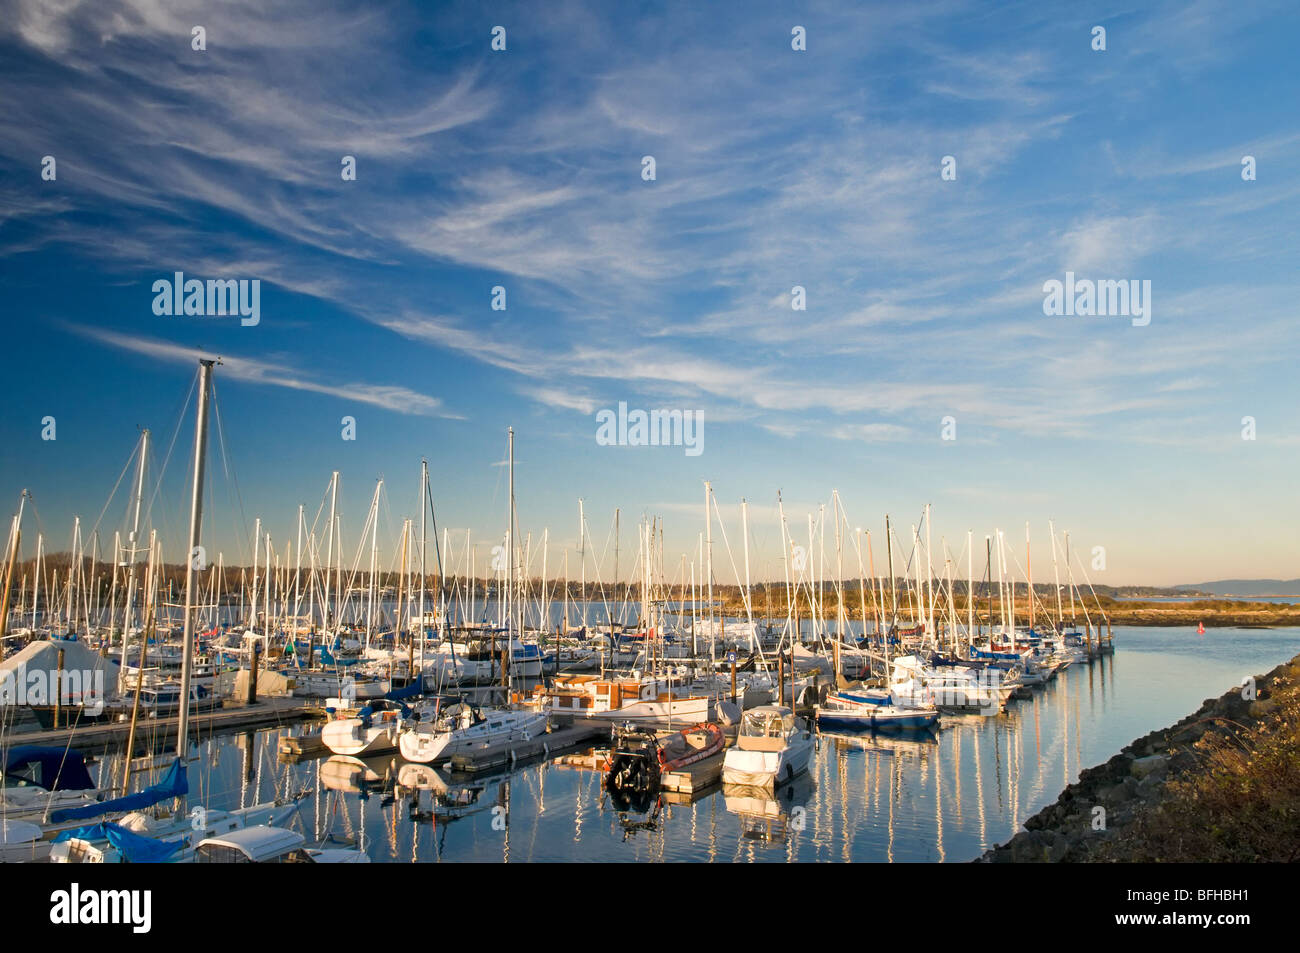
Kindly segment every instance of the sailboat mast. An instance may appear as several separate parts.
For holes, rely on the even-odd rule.
[[[504,685],[509,686],[510,678],[511,635],[513,628],[513,613],[514,601],[513,597],[514,567],[513,542],[515,505],[514,482],[514,432],[511,426],[508,430],[508,523],[506,537],[506,623],[505,646],[503,650],[503,668],[502,679]]]
[[[201,555],[200,545],[202,508],[208,427],[208,406],[212,372],[216,360],[201,359],[194,457],[194,469],[188,551],[186,557],[185,606],[183,624],[183,648],[181,673],[177,755],[183,759],[188,749],[189,702],[194,650],[194,615],[196,564]]]
[[[5,573],[3,593],[0,593],[0,639],[7,635],[10,604],[10,595],[14,570],[18,554],[21,535],[21,521],[27,493],[25,488],[20,496],[20,504],[19,509],[13,520]],[[21,605],[19,610],[21,614]]]
[[[927,503],[925,509],[926,537],[926,548],[928,604],[928,624],[931,639],[937,643],[937,634],[934,620],[935,600],[931,542],[932,538],[931,529],[931,504]]]
[[[1054,522],[1049,520],[1049,533],[1052,539],[1052,551],[1054,578],[1054,583],[1057,608],[1057,631],[1059,632],[1063,624],[1063,617],[1060,591],[1059,574],[1056,539],[1054,532]]]
[[[418,626],[419,640],[419,662],[421,685],[423,677],[425,632],[426,574],[427,552],[427,531],[426,522],[428,510],[428,470],[427,459],[422,459],[420,502],[421,513],[420,526],[420,545],[419,568],[420,578],[418,604],[419,620]]]
[[[586,632],[587,624],[586,567],[585,562],[585,516],[583,499],[579,498],[579,529],[578,552],[580,557],[581,571],[580,569],[581,582],[580,595],[582,622],[585,637],[589,634]],[[612,628],[610,634],[612,639]]]
[[[141,434],[134,503],[132,528],[128,540],[131,550],[129,560],[127,594],[123,633],[123,651],[119,673],[118,691],[121,692],[124,682],[127,656],[126,647],[129,634],[134,603],[137,561],[137,544],[139,536],[145,466],[149,443],[150,431],[145,428]]]
[[[295,555],[294,586],[294,598],[293,623],[296,630],[297,618],[301,605],[301,578],[304,523],[304,506],[300,504],[298,510],[297,548]]]
[[[366,647],[369,650],[373,633],[375,610],[376,612],[377,532],[379,501],[383,483],[382,478],[377,484],[371,512],[372,540],[369,579],[369,600],[367,618]]]
[[[991,551],[991,537],[986,535],[986,592],[988,607],[988,614],[990,630],[989,637],[991,650],[993,643],[992,622],[993,618],[992,613],[992,574]]]
[[[890,518],[887,513],[885,519],[886,527],[887,561],[891,584],[891,598],[892,604],[891,611],[890,630],[896,623],[898,608],[898,602],[896,580],[892,551],[892,531],[890,525]],[[888,639],[890,633],[885,635]]]
[[[1032,579],[1032,565],[1030,547],[1030,526],[1028,520],[1026,523],[1026,559],[1027,585],[1029,604],[1029,613],[1030,619],[1029,624],[1031,635],[1034,629],[1035,621],[1034,593]]]
[[[1071,625],[1072,629],[1077,627],[1074,594],[1074,587],[1070,557],[1069,533],[1067,530],[1064,535],[1065,537],[1065,559],[1070,582],[1069,589],[1069,594],[1071,614]]]
[[[335,555],[335,523],[337,507],[338,471],[333,471],[331,481],[331,494],[327,558],[325,568],[325,581],[323,601],[323,614],[325,622],[325,627],[328,631],[331,624],[331,604],[330,599],[332,570],[334,565]],[[334,597],[339,600],[339,594]]]
[[[713,606],[712,540],[710,507],[711,501],[711,485],[710,481],[705,481],[706,546],[706,563],[704,568],[706,574],[707,596],[709,611],[709,626],[708,631],[711,667],[715,660],[716,629],[714,625]]]
[[[974,601],[973,578],[973,531],[968,529],[967,549],[968,553],[968,587],[967,591],[968,625],[968,648],[973,646],[974,636]]]

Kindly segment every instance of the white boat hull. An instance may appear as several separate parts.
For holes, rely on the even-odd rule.
[[[354,756],[363,756],[391,751],[396,745],[396,729],[394,723],[376,724],[366,727],[360,718],[334,720],[326,724],[322,730],[321,742],[335,754]]]
[[[767,789],[790,780],[807,770],[811,756],[813,744],[811,734],[802,731],[781,751],[761,751],[743,750],[735,747],[728,749],[724,757],[722,780],[724,784],[744,785]]]
[[[399,751],[406,761],[422,764],[429,764],[449,760],[459,754],[470,754],[487,746],[526,743],[546,732],[548,718],[543,712],[501,712],[490,714],[484,722],[464,728],[438,731],[431,726],[415,726],[401,731],[398,736]]]

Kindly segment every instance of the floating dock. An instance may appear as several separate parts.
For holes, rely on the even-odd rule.
[[[282,760],[291,761],[310,760],[329,753],[329,749],[323,744],[321,731],[315,731],[299,735],[281,737],[278,744],[278,753]]]
[[[660,786],[664,790],[680,794],[692,794],[697,793],[720,782],[725,754],[725,750],[708,758],[679,770],[662,774],[660,778]]]
[[[215,733],[240,729],[253,730],[280,726],[314,717],[317,709],[295,698],[265,698],[251,705],[244,704],[190,714],[189,725],[191,739],[196,740]],[[101,753],[125,744],[131,732],[130,720],[89,724],[73,727],[26,732],[10,737],[24,744],[70,748],[86,753]],[[178,725],[178,716],[158,718],[139,717],[135,730],[136,745],[143,751],[151,750],[148,746],[175,746]]]

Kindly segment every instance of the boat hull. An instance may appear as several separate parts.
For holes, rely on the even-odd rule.
[[[381,753],[392,750],[396,747],[395,728],[392,724],[385,724],[366,726],[361,719],[340,719],[326,724],[321,733],[321,742],[335,754],[354,756],[362,756]]]
[[[744,785],[770,790],[778,784],[791,780],[807,770],[812,750],[811,736],[806,734],[794,739],[782,751],[750,751],[733,747],[726,751],[721,778],[724,784]]]
[[[509,712],[505,718],[492,719],[491,715],[486,722],[463,729],[448,731],[435,731],[419,727],[404,729],[398,736],[398,749],[406,761],[422,764],[436,763],[449,760],[458,755],[469,755],[494,746],[529,742],[547,731],[547,716],[542,713]]]

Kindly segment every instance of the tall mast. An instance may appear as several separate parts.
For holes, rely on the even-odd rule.
[[[973,578],[973,531],[968,529],[967,549],[968,553],[968,588],[967,592],[968,614],[968,647],[973,646],[974,634],[974,601]]]
[[[1057,609],[1057,631],[1059,632],[1063,625],[1063,616],[1060,592],[1059,575],[1059,571],[1057,559],[1057,547],[1053,521],[1049,520],[1049,533],[1052,538],[1052,552],[1054,576],[1054,581]]]
[[[325,568],[325,578],[323,612],[327,632],[331,625],[331,604],[330,600],[331,584],[331,570],[334,566],[335,552],[335,522],[337,507],[338,471],[333,471],[331,479],[331,496],[329,526],[327,558]],[[335,600],[341,599],[341,594],[336,593]]]
[[[256,625],[258,594],[258,570],[260,555],[262,534],[261,533],[261,517],[256,517],[254,539],[252,545],[252,590],[249,625],[251,629],[256,630]]]
[[[265,638],[269,650],[272,623],[271,608],[271,591],[274,578],[272,570],[272,560],[273,550],[271,536],[268,530],[265,537],[265,550],[267,563],[266,567],[264,601],[264,622],[262,634]]]
[[[366,648],[370,647],[373,631],[376,606],[377,581],[376,577],[377,567],[377,539],[378,509],[383,480],[381,478],[377,484],[371,511],[372,539],[369,581],[369,603],[367,617]]]
[[[991,536],[986,535],[986,574],[987,578],[986,591],[988,606],[988,613],[990,629],[989,637],[991,650],[993,646],[992,617],[992,594],[991,590],[992,584]]]
[[[585,522],[584,503],[582,498],[579,498],[579,532],[578,549],[581,566],[581,582],[580,597],[582,609],[582,622],[585,638],[587,635],[586,631],[587,623],[586,569],[585,562]],[[612,627],[610,634],[612,639]]]
[[[514,487],[514,432],[512,426],[508,430],[508,521],[506,537],[506,634],[508,643],[513,627],[514,595],[513,591],[514,577],[514,508],[515,504]]]
[[[750,591],[751,584],[750,561],[748,542],[748,529],[747,502],[743,497],[741,503],[742,525],[742,532],[744,549],[745,575],[744,605],[748,622],[751,630],[750,635],[752,650],[755,637]]]
[[[999,561],[997,564],[997,576],[999,591],[999,614],[1003,635],[1005,638],[1007,621],[1006,598],[1003,575],[1002,555],[1002,541],[1003,535],[1001,530],[995,530],[999,544]]]
[[[301,596],[301,572],[304,525],[304,505],[300,504],[298,510],[298,525],[294,583],[294,607],[293,614],[296,628],[298,614],[300,610]]]
[[[506,537],[506,620],[505,646],[503,648],[503,665],[502,682],[508,687],[511,682],[510,671],[511,667],[514,600],[513,586],[514,580],[514,526],[515,506],[514,483],[514,432],[511,426],[508,430],[508,523]]]
[[[9,543],[5,573],[3,593],[0,593],[0,640],[7,634],[10,604],[10,596],[13,575],[18,555],[21,533],[21,521],[27,493],[25,488],[20,496],[20,504],[19,509],[13,520]],[[21,605],[19,610],[21,614]]]
[[[1026,523],[1026,554],[1027,562],[1026,566],[1027,578],[1027,586],[1029,602],[1030,630],[1032,635],[1035,623],[1035,619],[1034,596],[1032,578],[1032,565],[1030,547],[1030,526],[1028,520]]]
[[[127,598],[124,618],[122,663],[119,668],[118,690],[121,691],[126,667],[126,648],[134,605],[137,561],[137,542],[139,537],[144,476],[150,433],[149,429],[144,429],[141,434],[133,512],[132,528],[128,538],[130,549],[128,573]]]
[[[713,617],[713,586],[711,516],[710,510],[711,496],[711,485],[710,481],[705,481],[706,544],[706,563],[705,567],[709,613],[709,622],[708,635],[710,642],[710,658],[712,663],[715,654],[716,634]]]
[[[428,470],[427,459],[422,459],[420,502],[421,513],[420,526],[420,543],[419,566],[420,579],[418,605],[419,617],[418,631],[420,640],[419,658],[421,685],[423,677],[425,631],[426,572],[427,552],[427,535],[426,520],[428,509]]]
[[[890,518],[887,513],[885,518],[886,526],[887,560],[891,583],[891,599],[892,603],[890,627],[891,631],[897,621],[898,603],[896,581],[892,552],[892,531],[890,527]],[[887,633],[886,638],[891,634]]]
[[[194,649],[194,619],[195,581],[198,568],[195,563],[200,554],[201,521],[208,427],[208,406],[214,360],[201,359],[194,456],[194,472],[188,550],[186,556],[185,606],[183,624],[183,649],[181,675],[177,754],[182,760],[187,754],[190,692]]]
[[[932,557],[931,552],[931,504],[927,503],[925,509],[926,535],[927,583],[928,597],[928,624],[931,634],[931,638],[937,642],[937,633],[935,632],[934,615],[935,602]]]
[[[1011,649],[1014,653],[1016,647],[1015,624],[1015,583],[1007,566],[1004,533],[999,530],[1000,571],[1005,572],[1009,603],[1007,612],[1009,636]]]
[[[1077,628],[1074,594],[1074,587],[1070,557],[1069,530],[1064,533],[1065,539],[1065,559],[1067,566],[1067,572],[1069,579],[1069,594],[1071,614],[1071,628]]]

